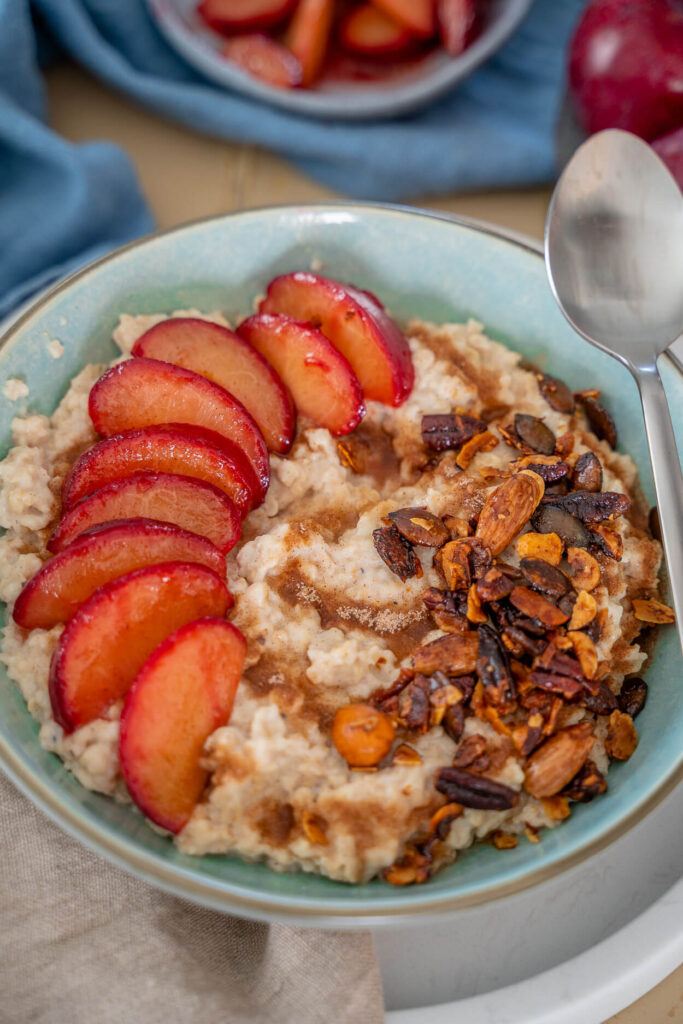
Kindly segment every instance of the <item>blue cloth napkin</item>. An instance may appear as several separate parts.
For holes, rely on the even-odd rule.
[[[169,48],[150,19],[143,0],[34,0],[29,11],[29,0],[0,0],[0,316],[44,285],[122,243],[149,231],[153,226],[131,164],[120,150],[104,141],[73,146],[49,130],[39,60],[47,45],[61,49],[112,87],[161,114],[213,136],[261,144],[288,157],[307,174],[340,191],[359,197],[386,200],[469,188],[529,184],[549,180],[554,170],[554,126],[564,86],[565,46],[584,0],[538,0],[522,26],[497,54],[453,92],[415,115],[370,123],[318,122],[271,108],[205,81]]]

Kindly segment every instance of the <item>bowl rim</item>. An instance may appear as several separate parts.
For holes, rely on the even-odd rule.
[[[501,0],[501,14],[457,57],[452,57],[436,66],[401,83],[400,79],[388,85],[358,86],[330,92],[314,89],[280,89],[256,78],[214,54],[181,19],[175,8],[170,6],[168,0],[145,0],[149,15],[167,43],[196,71],[206,79],[291,113],[323,120],[359,121],[379,117],[395,117],[422,107],[460,82],[494,54],[518,27],[530,11],[533,0]]]
[[[364,902],[316,906],[309,898],[282,896],[261,899],[214,878],[198,878],[190,868],[164,862],[154,853],[136,847],[132,840],[118,837],[106,821],[90,822],[76,810],[62,804],[59,789],[41,780],[0,735],[0,768],[12,782],[62,830],[118,867],[165,892],[224,913],[235,913],[250,919],[332,929],[434,923],[447,914],[497,901],[541,884],[578,865],[612,844],[655,808],[683,781],[683,752],[652,792],[645,795],[620,819],[601,834],[564,855],[558,853],[551,864],[531,869],[523,876],[475,892],[441,896],[439,900],[402,902],[397,906],[369,906]],[[543,261],[543,244],[521,233],[474,218],[387,202],[333,200],[257,207],[203,217],[145,235],[109,253],[57,282],[20,312],[0,337],[0,350],[50,301],[109,262],[113,263],[128,252],[169,235],[178,235],[201,226],[257,214],[296,214],[303,210],[393,213],[455,225],[502,240]],[[679,376],[683,375],[672,359]]]

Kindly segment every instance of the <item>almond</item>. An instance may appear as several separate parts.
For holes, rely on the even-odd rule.
[[[545,484],[539,475],[530,470],[524,470],[500,484],[487,498],[479,518],[475,534],[494,556],[500,554],[514,539],[529,520],[544,494]]]
[[[553,797],[561,791],[581,769],[593,746],[595,739],[590,722],[583,722],[559,731],[540,746],[528,759],[525,774],[525,788],[531,796],[539,798]]]

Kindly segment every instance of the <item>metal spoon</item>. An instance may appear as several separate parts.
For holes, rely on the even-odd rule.
[[[683,625],[683,478],[668,405],[657,367],[657,358],[683,331],[683,197],[677,184],[651,148],[637,137],[621,130],[607,130],[590,137],[577,151],[562,174],[551,199],[545,230],[546,266],[554,295],[568,322],[582,337],[627,365],[639,388],[657,497],[662,536],[679,631]]]

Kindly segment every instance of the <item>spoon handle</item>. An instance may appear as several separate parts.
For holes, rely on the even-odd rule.
[[[666,395],[657,369],[653,366],[651,370],[639,370],[635,375],[639,388],[654,479],[664,551],[668,568],[670,584],[680,637],[683,624],[683,475]]]

